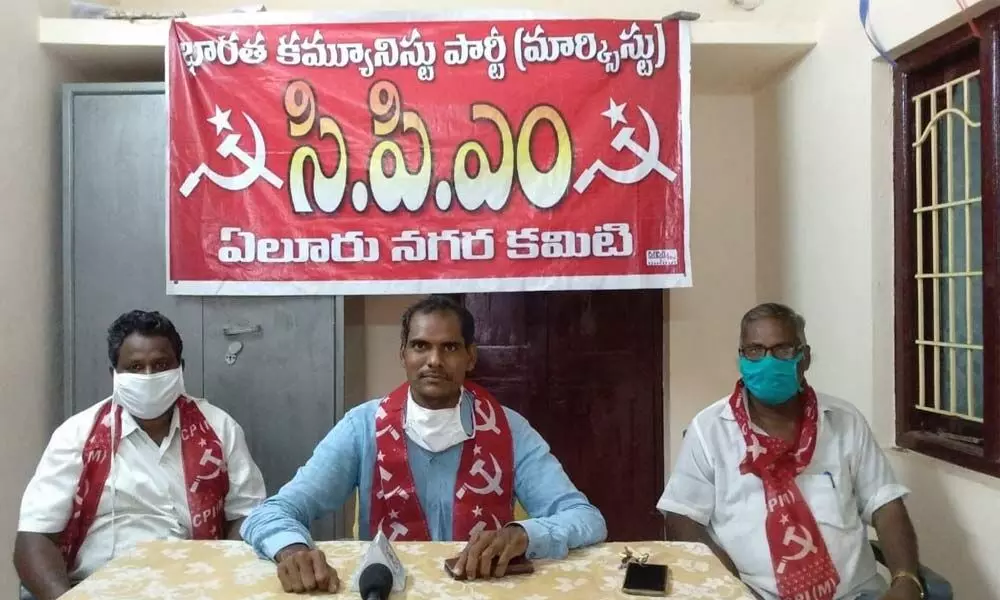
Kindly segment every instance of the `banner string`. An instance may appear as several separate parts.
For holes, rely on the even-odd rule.
[[[895,68],[896,64],[895,60],[890,56],[880,42],[875,32],[871,22],[870,13],[870,0],[860,0],[859,11],[861,24],[866,35],[869,41],[883,59]]]
[[[981,38],[981,34],[979,29],[975,21],[968,12],[968,6],[964,0],[956,0],[956,2],[965,16],[966,20],[968,23],[973,33],[977,38]]]

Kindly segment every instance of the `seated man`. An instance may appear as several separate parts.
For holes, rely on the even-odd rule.
[[[278,576],[285,591],[337,590],[338,578],[321,551],[313,548],[307,526],[315,519],[340,508],[357,488],[359,492],[361,537],[371,539],[380,529],[392,540],[419,541],[442,540],[468,541],[455,566],[470,578],[491,576],[489,565],[495,557],[499,560],[495,575],[502,576],[509,561],[518,556],[563,558],[569,549],[601,542],[606,538],[606,524],[600,512],[575,488],[543,439],[520,414],[501,406],[486,390],[464,380],[476,362],[473,315],[447,297],[432,296],[410,307],[402,317],[401,358],[408,381],[384,398],[370,401],[352,410],[332,429],[294,479],[250,515],[242,527],[243,536],[262,556],[278,561]],[[533,518],[512,523],[515,497]]]
[[[182,372],[182,340],[171,322],[157,312],[132,311],[119,317],[108,330],[108,349],[113,375],[112,396],[69,418],[55,431],[23,496],[14,556],[15,567],[24,585],[39,600],[53,599],[68,591],[71,586],[138,541],[164,538],[237,539],[241,520],[266,497],[263,480],[248,451],[242,429],[229,415],[205,401],[186,396]]]
[[[922,597],[916,536],[902,498],[909,492],[896,482],[889,463],[862,415],[852,405],[814,392],[804,379],[811,360],[802,317],[783,305],[763,303],[742,318],[739,352],[740,378],[733,393],[698,413],[687,431],[677,463],[657,507],[666,515],[669,539],[707,543],[727,567],[753,589],[760,598],[787,600],[872,599],[915,600]],[[890,591],[876,571],[876,562],[866,533],[869,523],[875,526],[892,578]]]

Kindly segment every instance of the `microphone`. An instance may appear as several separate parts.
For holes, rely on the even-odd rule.
[[[387,600],[391,592],[393,585],[393,576],[391,571],[385,564],[379,563],[368,564],[362,571],[359,580],[359,587],[362,600]]]
[[[380,529],[370,544],[369,544],[351,578],[351,591],[360,592],[362,600],[386,600],[391,592],[401,592],[405,590],[406,574],[405,569],[388,539]]]

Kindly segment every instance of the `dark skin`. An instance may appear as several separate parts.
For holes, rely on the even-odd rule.
[[[48,534],[18,531],[15,542],[14,564],[22,583],[38,600],[52,600],[64,594],[71,588],[68,570],[59,548],[60,534]],[[182,364],[168,338],[157,336],[149,337],[134,333],[124,340],[113,371],[151,374],[179,368]],[[161,445],[169,433],[173,410],[172,408],[160,416],[149,420],[135,419],[139,426],[157,445]],[[239,531],[243,518],[226,523],[226,539],[241,540]]]
[[[905,572],[919,574],[918,546],[913,526],[902,500],[898,499],[885,505],[874,513],[873,522],[891,573]],[[792,442],[796,440],[799,419],[803,409],[803,402],[800,394],[783,404],[770,406],[761,402],[748,393],[750,415],[753,422],[770,436]],[[751,322],[743,333],[741,348],[755,345],[770,349],[791,345],[799,347],[802,354],[799,371],[802,382],[811,360],[809,347],[799,342],[794,327],[782,320],[766,318]],[[684,516],[668,513],[666,519],[669,540],[700,542],[705,543],[733,575],[740,576],[728,554],[710,538],[705,527]],[[881,600],[919,600],[921,590],[911,579],[902,577],[896,579]]]
[[[16,534],[14,553],[14,566],[22,583],[37,600],[50,600],[60,597],[72,588],[65,562],[58,546],[59,534],[46,534],[20,531]]]
[[[400,357],[414,401],[421,406],[433,410],[453,408],[459,403],[465,378],[474,368],[477,356],[476,346],[463,340],[460,318],[450,311],[413,314],[408,338],[400,349]],[[528,546],[528,538],[524,529],[516,525],[510,525],[498,531],[483,532],[474,536],[459,555],[454,569],[456,573],[464,573],[468,579],[503,577],[510,560],[524,555]],[[335,570],[328,564],[322,551],[302,544],[295,544],[280,550],[276,556],[278,576],[285,592],[303,593],[317,590],[334,592],[340,584]],[[491,573],[490,565],[494,559],[498,559],[497,567]]]

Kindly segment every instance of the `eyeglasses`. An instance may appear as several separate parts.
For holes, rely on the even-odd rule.
[[[754,344],[740,347],[739,355],[752,361],[759,361],[769,354],[778,359],[783,360],[790,360],[795,358],[802,350],[804,346],[797,344],[780,344],[769,347],[761,345]]]

